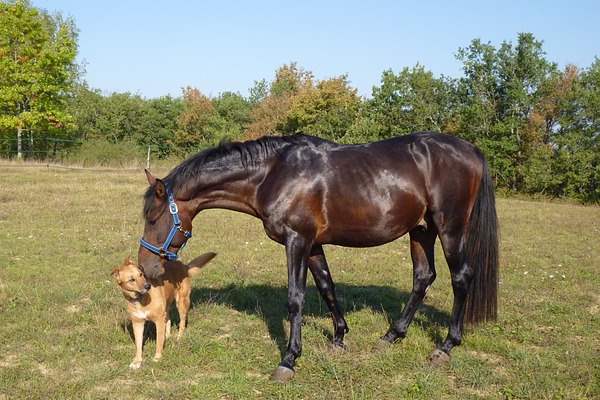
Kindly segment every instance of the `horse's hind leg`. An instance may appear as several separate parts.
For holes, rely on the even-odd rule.
[[[425,295],[427,288],[432,284],[436,277],[434,261],[434,246],[437,233],[433,224],[429,223],[427,227],[419,226],[410,231],[410,242],[411,256],[413,264],[413,288],[407,303],[404,308],[401,316],[398,320],[393,322],[389,330],[381,339],[387,342],[392,343],[397,340],[405,337],[408,328],[413,318]]]
[[[348,327],[336,298],[335,290],[335,286],[331,276],[322,246],[316,244],[312,249],[308,261],[308,266],[314,278],[316,285],[332,316],[334,327],[334,336],[332,342],[334,346],[343,347],[344,345],[343,341],[345,333],[349,331]]]
[[[436,361],[436,357],[445,356],[438,351],[441,350],[448,355],[453,347],[461,344],[466,300],[473,276],[473,268],[465,261],[464,252],[464,230],[462,226],[457,226],[453,227],[444,227],[440,229],[440,237],[446,260],[450,270],[452,286],[454,297],[449,329],[447,337],[439,349],[432,354],[432,361]]]

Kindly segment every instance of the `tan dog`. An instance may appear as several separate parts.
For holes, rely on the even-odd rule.
[[[191,283],[191,277],[197,274],[202,267],[215,257],[217,253],[206,253],[193,260],[187,265],[179,261],[166,262],[165,272],[160,281],[151,283],[146,279],[141,269],[128,257],[121,266],[112,270],[112,275],[116,280],[128,302],[128,308],[129,318],[132,322],[136,348],[136,354],[129,368],[138,369],[142,363],[142,356],[143,336],[145,321],[153,321],[156,327],[156,349],[154,361],[158,361],[162,356],[165,338],[170,336],[171,323],[168,312],[170,306],[175,299],[180,319],[179,328],[177,339],[181,337],[186,328],[187,316],[190,307]]]

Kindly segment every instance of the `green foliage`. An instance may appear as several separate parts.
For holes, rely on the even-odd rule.
[[[51,16],[31,6],[28,1],[19,0],[14,2],[0,1],[0,131],[9,134],[26,130],[32,133],[49,132],[53,134],[64,133],[72,123],[72,118],[65,110],[67,96],[77,75],[75,60],[77,49],[77,40],[76,29],[72,20],[64,19],[60,16]]]
[[[367,103],[367,112],[377,124],[380,130],[377,134],[383,138],[391,137],[401,134],[418,131],[444,131],[452,117],[452,83],[444,78],[436,78],[420,64],[411,69],[405,68],[397,75],[390,70],[384,71],[381,80],[381,86],[373,88],[372,98]]]
[[[360,106],[361,100],[356,90],[350,86],[346,76],[319,81],[315,86],[309,86],[302,90],[292,99],[292,103],[286,118],[285,129],[287,133],[303,132],[334,140],[339,140],[346,136],[356,117]]]
[[[69,152],[65,157],[65,161],[80,164],[84,166],[113,166],[118,165],[123,167],[132,166],[137,166],[143,164],[145,157],[144,149],[132,142],[128,141],[113,142],[102,139],[89,139],[74,150]]]
[[[139,96],[128,93],[114,93],[107,96],[101,95],[99,91],[90,89],[84,85],[78,85],[69,103],[69,109],[74,117],[76,126],[75,133],[85,140],[92,139],[99,139],[116,143],[122,141],[128,141],[144,147],[150,146],[154,154],[162,158],[167,156],[173,151],[172,137],[177,127],[177,119],[182,109],[182,101],[168,96],[155,99],[147,100]]]

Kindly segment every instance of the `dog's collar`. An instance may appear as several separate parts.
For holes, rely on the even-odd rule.
[[[178,259],[178,252],[185,247],[188,239],[192,237],[192,232],[184,230],[181,226],[181,221],[179,216],[178,209],[174,196],[171,190],[167,186],[166,190],[168,201],[169,211],[172,216],[173,225],[170,230],[164,242],[161,247],[156,246],[148,242],[142,237],[140,240],[140,245],[160,257],[170,261],[174,261]],[[183,233],[185,239],[180,248],[174,251],[170,251],[168,250],[177,232]]]

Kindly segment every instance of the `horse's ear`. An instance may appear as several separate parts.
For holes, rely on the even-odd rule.
[[[150,186],[154,186],[156,184],[157,178],[152,175],[148,169],[144,169],[145,174],[147,178],[148,182]]]
[[[155,194],[157,198],[162,199],[166,198],[166,189],[165,185],[163,181],[157,178],[154,178],[156,182],[154,186],[155,190]]]

